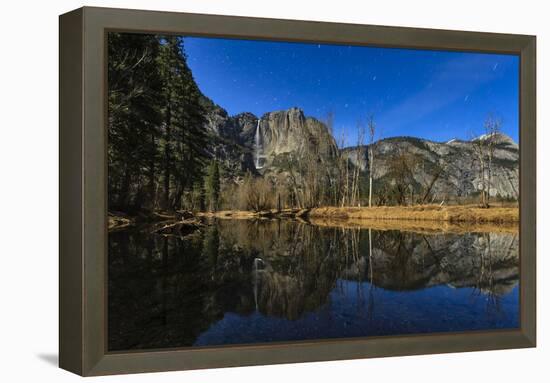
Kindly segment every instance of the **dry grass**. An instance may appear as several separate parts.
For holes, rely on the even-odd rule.
[[[518,207],[513,205],[485,208],[480,208],[476,205],[454,205],[450,206],[428,205],[419,206],[385,207],[328,207],[316,208],[309,210],[288,209],[278,212],[274,210],[262,212],[231,210],[202,213],[196,213],[200,217],[213,217],[223,219],[256,219],[269,218],[274,216],[298,218],[307,215],[307,220],[312,224],[320,226],[350,228],[370,228],[378,230],[400,230],[424,233],[436,233],[445,232],[454,233],[477,232],[491,232],[518,233],[519,211]]]
[[[403,207],[374,207],[370,208],[364,207],[325,207],[312,209],[309,213],[310,218],[369,220],[389,220],[412,221],[432,221],[456,223],[483,224],[485,223],[498,224],[516,224],[519,220],[519,209],[516,207],[500,207],[480,208],[475,205],[458,205],[452,206],[426,205]]]

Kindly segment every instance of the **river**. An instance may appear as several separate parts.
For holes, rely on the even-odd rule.
[[[358,337],[519,328],[519,238],[517,233],[475,232],[431,232],[321,226],[290,220],[222,220],[209,220],[208,225],[183,237],[155,235],[143,228],[110,233],[108,252],[108,349],[116,351]]]

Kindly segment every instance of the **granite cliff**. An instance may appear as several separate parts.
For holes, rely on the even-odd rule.
[[[313,158],[327,168],[334,166],[334,158],[339,155],[349,159],[350,166],[361,168],[364,174],[368,175],[368,146],[339,149],[333,136],[325,124],[315,118],[306,116],[300,108],[270,112],[260,116],[245,112],[231,117],[225,110],[208,99],[204,98],[207,115],[206,129],[211,133],[213,143],[209,150],[222,164],[225,170],[225,176],[237,182],[248,172],[254,175],[275,179],[275,175],[286,175],[293,163],[295,168],[309,159]],[[375,189],[385,185],[390,187],[396,183],[392,163],[397,155],[405,153],[414,159],[414,170],[409,182],[411,189],[420,194],[431,184],[430,199],[423,202],[441,201],[448,198],[474,196],[478,191],[481,183],[475,154],[475,141],[488,139],[482,136],[470,141],[454,139],[447,142],[436,142],[414,137],[393,137],[380,140],[374,144],[374,169],[373,174]],[[497,134],[492,170],[491,196],[517,200],[519,191],[519,147],[511,138],[503,134]]]
[[[381,140],[374,144],[374,166],[373,176],[376,181],[392,183],[391,164],[397,153],[406,153],[417,159],[412,183],[417,187],[428,184],[433,180],[435,175],[440,172],[432,187],[433,195],[442,198],[446,196],[466,196],[475,194],[479,190],[481,182],[475,151],[476,140],[483,140],[488,138],[481,136],[470,141],[466,141],[454,139],[443,143],[411,137],[394,137]],[[498,196],[511,199],[517,199],[519,191],[519,147],[511,138],[503,134],[498,134],[494,139],[496,146],[492,163],[492,178],[490,193],[492,197]],[[369,147],[353,147],[343,149],[344,154],[355,164],[366,170],[368,162],[366,154]],[[363,161],[358,161],[361,155],[364,155]]]

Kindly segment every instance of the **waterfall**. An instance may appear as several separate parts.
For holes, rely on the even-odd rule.
[[[260,123],[261,119],[258,119],[257,126],[255,134],[254,151],[255,161],[255,165],[256,169],[261,169],[262,167],[260,163],[260,159],[262,155],[261,152],[262,149],[261,146]]]

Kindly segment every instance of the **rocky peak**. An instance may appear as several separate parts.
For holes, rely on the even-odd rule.
[[[489,140],[491,138],[495,143],[500,144],[508,145],[513,147],[517,147],[518,146],[516,142],[509,136],[503,133],[495,133],[491,135],[489,134],[484,134],[471,140],[472,142]]]
[[[252,113],[246,112],[231,116],[222,108],[207,99],[205,105],[207,110],[206,129],[211,133],[215,148],[213,152],[225,166],[234,169],[231,173],[242,171],[251,171],[255,173],[254,160],[258,146],[256,142],[256,134],[258,136],[262,159],[262,173],[278,170],[274,164],[278,159],[282,159],[286,156],[298,161],[313,153],[320,157],[330,157],[337,153],[336,143],[325,124],[312,117],[307,117],[302,109],[295,107],[284,110],[269,112],[262,115],[260,119]]]
[[[392,160],[399,153],[406,153],[416,158],[421,165],[415,168],[414,179],[419,189],[433,178],[434,169],[443,169],[442,173],[438,176],[433,186],[434,193],[440,201],[449,196],[467,196],[476,194],[481,183],[476,158],[474,142],[488,137],[480,136],[471,141],[464,141],[456,139],[443,143],[412,137],[391,137],[376,142],[374,148],[374,167],[373,178],[381,182],[391,182],[391,168]],[[491,196],[498,196],[512,198],[518,198],[519,188],[519,152],[517,144],[508,136],[504,134],[499,134],[495,138],[497,143],[492,164],[492,173],[493,177],[490,192]],[[349,158],[351,162],[367,171],[367,147],[350,147],[342,150],[343,154]],[[358,161],[359,155],[363,156],[362,160]]]
[[[336,152],[336,144],[326,125],[314,118],[305,116],[303,110],[294,107],[287,110],[271,112],[263,115],[260,122],[260,129],[261,141],[263,153],[266,157],[267,165],[279,155],[291,153],[298,158],[305,156],[309,152],[314,151],[324,156],[329,156]]]
[[[241,142],[245,141],[249,141],[254,137],[255,131],[257,125],[258,117],[252,113],[248,112],[244,112],[236,115],[232,117],[234,123],[237,127],[238,133],[241,139]]]

